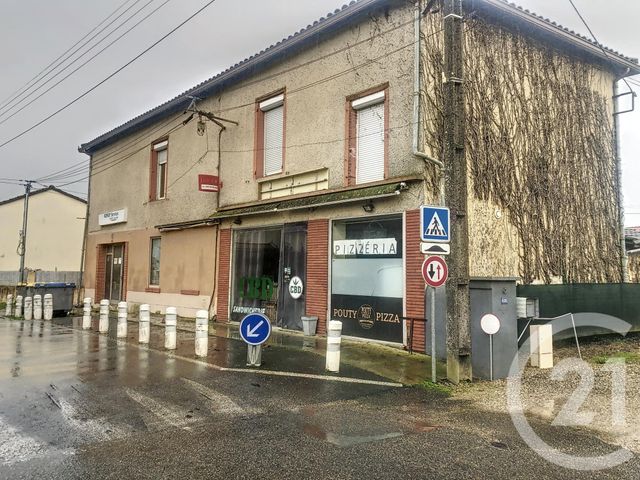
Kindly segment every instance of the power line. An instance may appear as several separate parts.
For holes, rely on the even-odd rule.
[[[5,123],[19,113],[84,67],[125,36],[167,4],[170,0],[165,1],[120,35],[76,68],[20,108],[0,121],[0,125]],[[120,25],[106,36],[59,71],[38,87],[12,106],[0,114],[0,116],[3,116],[22,103],[39,91],[82,58],[130,20],[142,10],[155,0],[150,0]]]
[[[80,100],[115,76],[127,67],[136,61],[179,29],[215,2],[217,0],[209,0],[206,4],[163,36],[112,73],[77,97],[49,115],[23,131],[0,144],[0,148],[5,146],[23,136],[49,120],[68,108]]]
[[[576,6],[573,0],[569,0],[569,2],[580,19],[588,31],[598,47],[599,47],[604,54],[606,58],[610,60],[613,64],[613,60],[602,44],[599,42],[592,30]],[[625,77],[621,78],[625,83],[630,91],[635,95],[634,91]]]
[[[21,95],[32,86],[32,82],[38,83],[37,80],[44,75],[45,76],[52,71],[78,51],[77,49],[69,55],[65,57],[65,55],[69,52],[98,28],[106,21],[131,0],[126,0],[108,16],[104,19],[89,32],[58,57],[50,63],[34,77],[19,89],[4,99],[0,105],[1,110],[7,103],[11,103],[16,97]],[[137,0],[129,7],[105,27],[78,48],[81,48],[98,35],[135,5],[142,0]],[[61,58],[62,62],[58,62]]]
[[[370,36],[352,44],[311,60],[276,73],[259,80],[262,81],[275,77],[309,65],[345,51],[356,46],[370,41],[375,38],[388,34],[414,21],[404,22],[384,31]],[[332,75],[289,91],[288,95],[299,92],[311,87],[334,79],[380,60],[383,58],[398,52],[408,47],[413,46],[415,41],[394,50]],[[88,167],[88,165],[83,165],[79,167],[73,165],[64,169],[39,178],[42,181],[60,180],[64,178],[71,178],[82,174]],[[128,148],[140,138],[148,136],[172,121],[170,118],[165,124],[155,128],[153,132],[143,132],[141,136],[120,147],[119,150],[100,159],[101,163]],[[223,112],[255,105],[252,102],[222,109]],[[441,29],[425,37],[428,38],[441,32]],[[244,85],[246,86],[257,82],[256,80]],[[84,161],[74,165],[84,164]]]

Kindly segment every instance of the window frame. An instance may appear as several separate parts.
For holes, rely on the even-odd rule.
[[[151,144],[150,170],[149,191],[149,200],[152,201],[163,200],[167,198],[167,189],[169,150],[169,142],[167,137],[156,141]],[[166,153],[166,158],[163,164],[164,168],[160,169],[158,161],[158,152],[165,151]],[[160,171],[163,171],[163,183],[161,182]],[[164,187],[162,192],[159,191],[161,185]]]
[[[161,236],[150,237],[149,244],[149,268],[148,283],[148,287],[153,288],[160,288],[161,258],[161,251],[162,245],[161,240]],[[156,240],[160,243],[159,252],[157,275],[157,283],[152,283],[153,267],[153,245]]]
[[[254,140],[254,179],[258,179],[280,175],[285,172],[286,142],[287,102],[286,88],[280,89],[260,97],[255,100],[255,117]],[[280,171],[267,175],[265,173],[265,137],[264,133],[265,123],[265,113],[270,110],[282,106],[282,159]],[[265,103],[274,100],[282,95],[282,104],[269,108],[263,108]]]
[[[383,181],[389,177],[389,85],[388,82],[346,97],[345,108],[345,137],[344,182],[346,186],[365,185],[376,181],[357,184],[357,162],[358,158],[357,145],[358,135],[357,114],[358,110],[381,103],[384,105],[384,118],[383,122],[384,134],[384,153],[383,151],[384,172]],[[354,108],[353,103],[382,92],[385,96],[381,102],[375,102],[370,105]]]

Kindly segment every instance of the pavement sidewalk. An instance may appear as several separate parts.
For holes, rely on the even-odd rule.
[[[417,353],[410,354],[399,348],[373,342],[360,341],[343,338],[341,349],[341,367],[339,375],[345,377],[382,381],[390,381],[408,385],[420,384],[431,377],[431,364],[430,357]],[[300,332],[296,332],[274,328],[270,338],[264,346],[261,369],[266,369],[284,372],[332,376],[325,369],[326,338],[322,336],[305,336]],[[208,361],[225,368],[246,368],[246,344],[241,340],[238,325],[209,322],[209,356]],[[178,318],[178,347],[176,354],[194,356],[195,319]],[[150,347],[164,350],[164,316],[151,315],[152,330]],[[130,316],[128,320],[129,329],[128,336],[129,342],[137,342],[137,319]],[[77,328],[81,328],[81,317],[63,318],[53,319],[63,323],[68,322]],[[116,317],[110,316],[110,333],[115,339]],[[438,376],[443,377],[446,373],[446,366],[438,364]],[[97,329],[97,318],[94,314],[92,318],[92,329]]]

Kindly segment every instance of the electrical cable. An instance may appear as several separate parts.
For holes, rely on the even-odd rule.
[[[147,53],[190,21],[215,2],[217,0],[209,0],[206,4],[191,15],[171,30],[142,51],[102,80],[63,106],[26,129],[1,143],[0,142],[0,149],[25,135],[65,110],[98,88]]]
[[[288,92],[288,95],[302,91],[325,82],[329,81],[373,63],[402,50],[415,44],[415,42],[411,42],[390,52],[387,52],[380,56],[366,61],[358,65],[324,78],[297,88]],[[334,51],[322,56],[274,74],[269,77],[269,78],[284,74],[337,54],[378,37],[385,35],[413,21],[408,22],[404,22],[384,31],[370,36],[351,45]],[[59,180],[65,178],[71,178],[83,174],[89,165],[78,167],[72,166],[37,179],[43,181]],[[220,111],[227,111],[256,105],[254,102],[249,103],[226,108]],[[109,157],[129,148],[129,146],[121,146],[120,150],[100,159],[100,162],[104,162]],[[84,177],[65,184],[78,183],[90,178],[88,175]],[[109,163],[116,164],[132,155],[128,155],[123,159],[117,159]],[[423,38],[428,38],[442,32],[441,29]],[[330,143],[344,139],[338,139],[325,142],[315,142],[315,144]],[[141,136],[149,136],[150,132],[144,132]],[[227,151],[224,153],[236,153],[241,151]],[[136,143],[138,139],[134,139],[130,144]],[[100,173],[100,171],[95,171],[91,175]],[[146,144],[143,148],[150,146],[150,144]],[[133,154],[138,153],[140,149],[132,153]],[[99,166],[109,166],[102,163]],[[165,125],[173,120],[171,118]]]
[[[116,8],[113,12],[104,19],[90,31],[86,34],[79,40],[70,47],[64,52],[45,67],[25,84],[17,90],[12,93],[1,101],[0,107],[6,106],[7,101],[13,99],[14,96],[21,93],[23,89],[29,87],[32,82],[36,80],[44,73],[55,63],[81,42],[98,28],[106,21],[110,18],[119,10],[131,0],[126,0]]]
[[[599,42],[592,30],[578,9],[573,0],[568,0],[571,5],[578,16],[590,34],[596,44],[601,50],[604,54],[606,58],[610,60],[613,64],[613,60],[602,44]],[[635,96],[635,93],[626,78],[623,77],[622,79],[627,86],[630,92],[632,92]]]
[[[97,36],[116,21],[134,6],[142,0],[137,0],[123,12],[114,19],[102,29],[75,50],[65,57],[66,54],[75,47],[98,28],[107,20],[112,16],[130,0],[127,0],[122,4],[105,19],[101,22],[88,33],[57,58],[41,71],[24,86],[20,89],[12,94],[8,97],[9,101],[6,98],[0,106],[1,111],[6,105],[11,103],[27,91],[59,66],[65,62]],[[30,83],[36,80],[32,85],[32,83]],[[58,62],[61,58],[62,60]]]
[[[147,14],[140,20],[88,59],[58,81],[14,112],[0,121],[0,125],[2,125],[60,84],[91,62],[150,17],[172,0],[165,0],[163,3]],[[149,0],[141,9],[137,11],[128,19],[114,30],[106,37],[96,44],[58,72],[41,85],[4,112],[0,113],[0,117],[5,115],[14,108],[15,108],[48,84],[73,65],[109,36],[126,23],[144,8],[155,0]]]

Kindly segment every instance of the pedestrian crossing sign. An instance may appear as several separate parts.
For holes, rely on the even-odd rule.
[[[450,242],[450,213],[447,207],[421,206],[421,240],[425,242]]]

